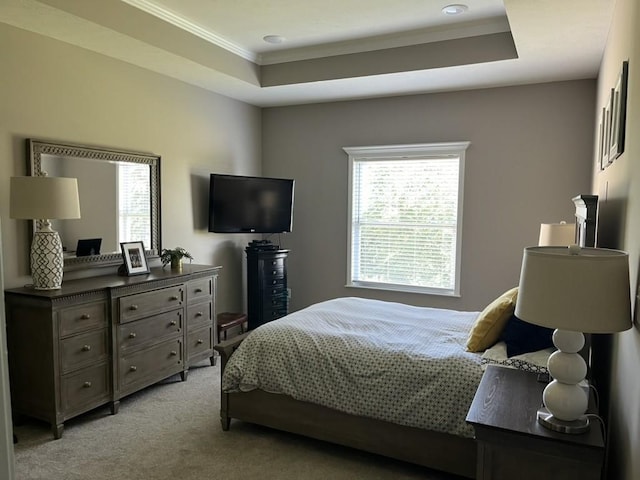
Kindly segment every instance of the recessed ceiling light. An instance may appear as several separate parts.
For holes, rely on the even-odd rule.
[[[285,42],[286,38],[280,35],[267,35],[263,37],[263,40],[268,43],[275,44],[279,44]]]
[[[463,13],[468,10],[468,6],[463,4],[450,4],[452,5],[445,6],[442,10],[443,13],[447,15],[457,15]]]

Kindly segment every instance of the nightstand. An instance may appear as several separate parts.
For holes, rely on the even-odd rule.
[[[590,430],[583,434],[575,435],[558,433],[545,428],[537,422],[537,410],[541,405],[542,393],[546,383],[538,381],[537,374],[513,369],[489,365],[485,371],[467,416],[466,421],[474,427],[478,450],[476,480],[541,480],[565,479],[600,480],[604,458],[605,448],[601,427],[597,419],[592,419]]]

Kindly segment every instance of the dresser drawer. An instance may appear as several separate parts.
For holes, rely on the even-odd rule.
[[[211,351],[213,347],[213,332],[212,327],[206,327],[188,332],[187,349],[188,358],[191,359],[195,356],[208,351]]]
[[[110,378],[108,365],[106,363],[83,369],[75,373],[63,376],[61,384],[61,398],[62,408],[64,412],[70,412],[81,409],[85,410],[94,406],[97,406],[104,402],[108,401],[110,394]]]
[[[262,304],[264,308],[268,309],[269,308],[275,309],[285,307],[285,309],[288,304],[288,299],[287,292],[283,289],[277,292],[278,293],[264,296]]]
[[[281,307],[276,309],[264,309],[262,314],[264,321],[269,321],[277,319],[286,316],[288,313],[288,309],[285,307]]]
[[[184,301],[184,288],[182,284],[175,286],[129,296],[119,298],[119,320],[121,324],[154,314],[174,309],[182,305]]]
[[[193,305],[187,306],[187,325],[189,329],[199,326],[207,324],[208,325],[212,325],[213,316],[212,309],[212,302],[205,302]]]
[[[109,355],[107,329],[103,329],[96,331],[82,334],[64,339],[60,343],[60,357],[62,373],[67,373],[82,367],[90,365],[107,359]]]
[[[285,295],[287,295],[286,285],[283,278],[281,281],[275,284],[271,285],[266,285],[263,291],[263,295],[267,297],[267,298]]]
[[[268,294],[274,294],[282,291],[286,289],[286,279],[283,277],[269,277],[264,279],[263,287],[265,292]]]
[[[174,339],[132,354],[121,357],[120,362],[119,380],[122,387],[128,386],[137,382],[144,382],[151,378],[161,379],[159,376],[165,371],[174,369],[180,371],[177,367],[183,364],[183,347],[181,339]]]
[[[285,271],[283,267],[273,267],[267,266],[264,270],[263,274],[265,281],[269,282],[274,279],[281,279],[285,277]]]
[[[145,343],[151,341],[164,339],[169,336],[175,335],[181,332],[183,327],[183,309],[178,309],[173,311],[156,315],[151,317],[124,324],[118,326],[118,343],[121,349],[125,350]]]
[[[276,257],[278,258],[266,259],[263,261],[263,265],[266,272],[270,269],[277,269],[284,270],[285,264],[285,258],[283,257]]]
[[[205,278],[203,279],[195,280],[191,281],[186,284],[187,294],[187,300],[189,304],[198,303],[207,300],[211,300],[212,296],[213,286],[213,278]]]
[[[84,304],[76,307],[66,308],[58,312],[59,318],[59,333],[60,337],[64,337],[92,329],[105,327],[107,323],[106,318],[106,310],[107,306],[106,302],[98,302]]]

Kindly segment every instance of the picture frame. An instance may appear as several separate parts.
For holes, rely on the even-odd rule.
[[[621,155],[624,151],[626,123],[627,88],[628,76],[628,61],[624,61],[615,86],[612,90],[610,99],[611,119],[610,132],[609,155],[609,162],[611,162]]]
[[[597,157],[597,165],[600,170],[604,170],[608,164],[608,160],[605,160],[604,153],[606,137],[605,134],[605,109],[602,109],[600,115],[598,131],[598,140],[596,153]]]
[[[607,102],[607,106],[602,109],[603,135],[603,141],[601,146],[602,150],[602,157],[601,164],[603,165],[603,169],[607,167],[611,163],[609,158],[610,150],[610,119],[611,115],[610,108],[610,98]]]
[[[124,263],[125,271],[127,276],[146,274],[150,272],[149,265],[146,256],[144,246],[142,241],[136,241],[132,242],[120,242]]]

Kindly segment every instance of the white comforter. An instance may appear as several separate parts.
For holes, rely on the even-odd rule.
[[[223,374],[222,387],[225,392],[247,391],[257,389],[289,396],[349,413],[383,420],[399,424],[470,437],[474,433],[464,420],[482,374],[480,354],[465,352],[467,334],[478,313],[409,306],[402,304],[357,298],[339,298],[314,305],[262,326],[251,332],[232,356]]]

